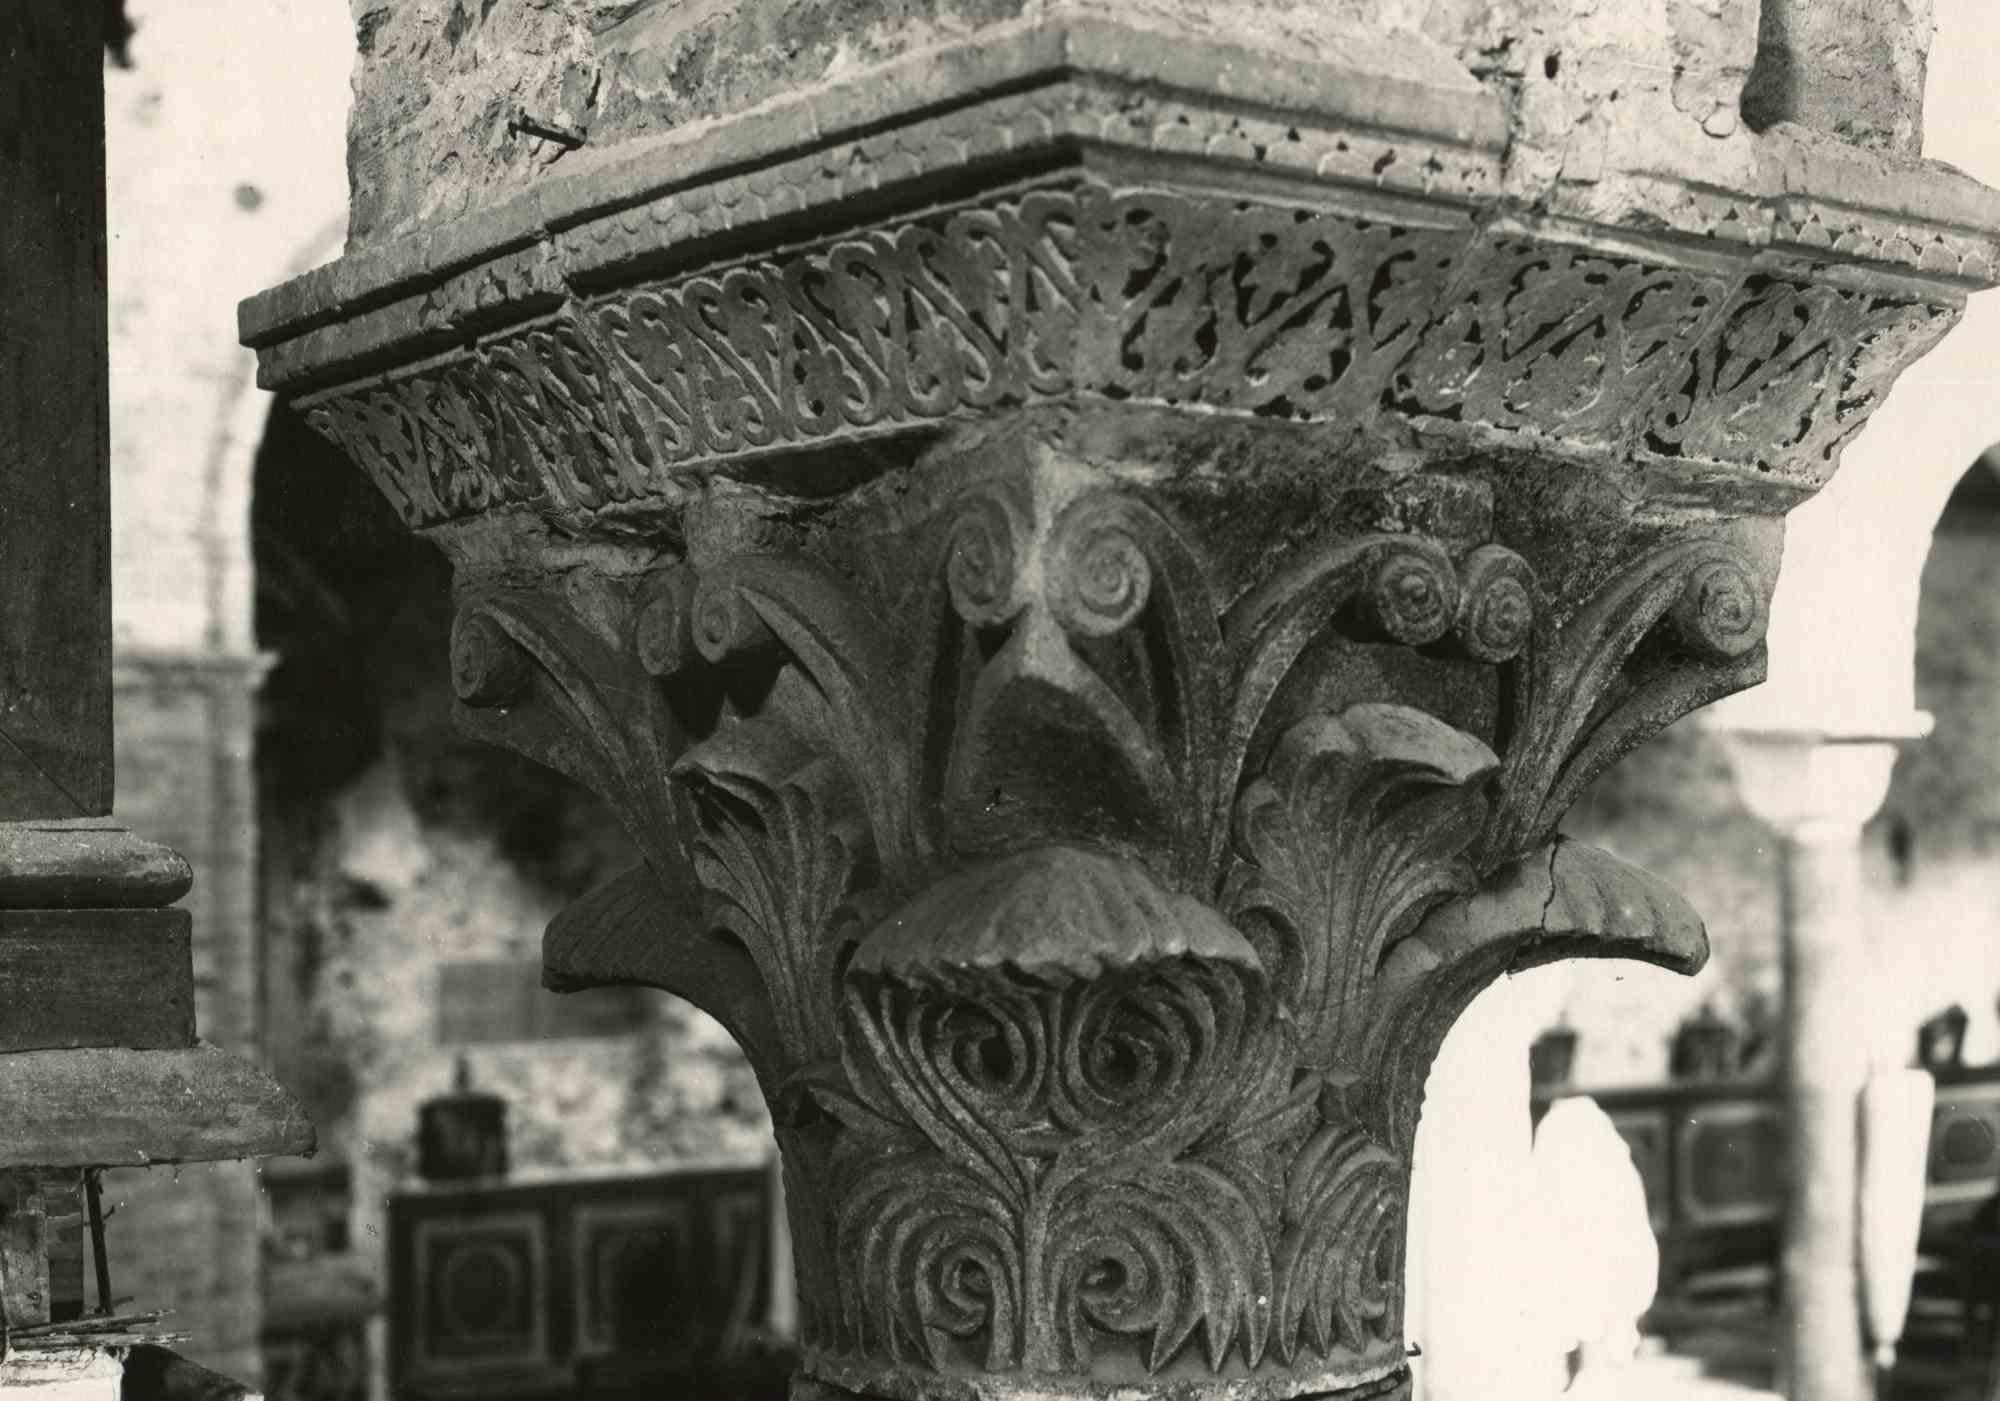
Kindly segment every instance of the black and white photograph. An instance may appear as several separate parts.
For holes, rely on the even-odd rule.
[[[2000,7],[1991,0],[0,0],[0,1401],[2000,1401]]]

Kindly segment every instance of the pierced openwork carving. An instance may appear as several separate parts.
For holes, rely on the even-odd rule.
[[[1684,265],[1664,246],[1655,258],[1479,232],[1456,220],[1429,227],[1363,212],[1067,181],[583,301],[424,369],[318,395],[310,419],[365,466],[411,525],[429,526],[517,502],[565,517],[684,502],[708,475],[807,445],[874,437],[1032,403],[1084,400],[1191,406],[1260,418],[1363,424],[1387,414],[1446,430],[1526,435],[1586,452],[1644,453],[1822,481],[1893,375],[1951,326],[1957,312],[1944,301],[1795,282],[1771,273]]]

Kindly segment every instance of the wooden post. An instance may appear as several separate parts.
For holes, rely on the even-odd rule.
[[[120,1394],[120,1347],[148,1334],[115,1332],[103,1319],[84,1327],[84,1166],[234,1158],[312,1150],[312,1130],[293,1100],[256,1068],[195,1042],[189,915],[168,907],[187,891],[192,874],[179,856],[106,821],[113,798],[103,83],[104,7],[71,0],[13,0],[0,6],[0,1391],[31,1388],[48,1401],[106,1401]],[[220,1395],[176,1358],[124,1388],[126,1397]]]
[[[108,439],[102,6],[66,0],[12,0],[0,8],[0,128],[12,134],[0,149],[0,440],[0,821],[108,814],[112,796]]]

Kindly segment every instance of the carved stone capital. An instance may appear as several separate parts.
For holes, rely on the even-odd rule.
[[[1363,478],[1301,471],[1285,490],[1207,469],[1169,472],[1175,425],[1103,414],[1023,415],[942,441],[913,466],[742,552],[697,533],[677,559],[598,545],[532,576],[461,541],[463,576],[451,668],[470,729],[568,771],[613,799],[648,855],[648,868],[564,915],[549,932],[548,965],[565,982],[644,980],[680,991],[722,1018],[753,1055],[785,1147],[810,1372],[863,1395],[972,1397],[991,1378],[1044,1395],[1173,1380],[1184,1394],[1281,1397],[1339,1391],[1399,1376],[1402,1216],[1418,1101],[1435,1044],[1466,1001],[1503,969],[1552,954],[1602,951],[1694,968],[1706,953],[1697,920],[1658,883],[1551,831],[1568,796],[1614,755],[1689,706],[1756,676],[1771,530],[1742,523],[1634,533],[1565,598],[1548,590],[1580,548],[1572,526],[1541,519],[1500,539],[1494,480],[1477,470]]]
[[[713,131],[536,205],[535,234],[508,235],[510,215],[339,265],[245,307],[266,371],[458,565],[451,670],[465,727],[573,775],[615,805],[647,859],[551,925],[545,959],[556,984],[644,982],[687,995],[741,1040],[772,1102],[787,1166],[809,1396],[923,1398],[1166,1396],[1191,1401],[1400,1394],[1403,1209],[1423,1078],[1446,1027],[1493,976],[1535,960],[1600,952],[1693,969],[1707,953],[1698,919],[1659,882],[1555,831],[1591,777],[1678,716],[1758,680],[1784,510],[1822,483],[1894,374],[1946,330],[1992,252],[1991,237],[1897,211],[1819,203],[1794,170],[1762,193],[1674,185],[1673,217],[1608,228],[1507,205],[1496,193],[1503,132],[1483,115],[1361,105],[1288,77],[1255,104],[1135,76],[1100,24],[1069,31],[1059,51],[993,44],[956,97],[743,156]]]

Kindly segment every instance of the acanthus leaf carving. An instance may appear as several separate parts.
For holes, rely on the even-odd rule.
[[[1547,846],[1502,865],[1478,890],[1437,907],[1384,960],[1364,1059],[1365,1071],[1385,1089],[1376,1109],[1384,1133],[1403,1143],[1413,1140],[1424,1076],[1447,1030],[1480,991],[1504,972],[1568,957],[1634,958],[1687,974],[1699,971],[1709,955],[1704,924],[1686,900],[1658,877],[1589,845],[1559,837]]]
[[[648,148],[488,220],[383,248],[249,309],[261,367],[460,567],[451,674],[465,728],[560,768],[610,802],[646,863],[559,917],[545,946],[555,982],[651,981],[696,999],[743,1041],[771,1098],[795,1232],[807,1396],[1086,1399],[1146,1390],[1188,1401],[1284,1401],[1406,1392],[1398,1278],[1417,1102],[1438,1038],[1478,989],[1513,965],[1574,952],[1624,952],[1684,967],[1699,957],[1699,922],[1646,879],[1553,834],[1565,808],[1605,765],[1696,706],[1760,677],[1778,515],[1818,488],[1897,373],[1953,323],[1992,240],[1936,220],[1979,212],[1972,192],[1933,181],[1912,204],[1873,165],[1845,203],[1804,188],[1845,168],[1775,132],[1752,191],[1623,170],[1614,187],[1661,217],[1605,223],[1602,199],[1525,209],[1506,197],[1505,103],[1411,125],[1393,92],[1329,104],[1293,91],[1206,93],[1138,73],[1129,41],[1099,25],[1030,27],[965,69],[877,101],[811,100],[803,145],[766,111]]]
[[[1221,903],[1234,921],[1266,936],[1265,959],[1298,1041],[1296,1053],[1306,1065],[1342,1061],[1365,1010],[1368,987],[1383,953],[1432,903],[1473,888],[1477,877],[1465,853],[1486,813],[1481,783],[1499,764],[1486,745],[1418,710],[1370,703],[1300,721],[1280,739],[1262,776],[1247,785],[1236,807],[1239,859],[1225,884]]]
[[[860,1260],[917,1230],[932,1242],[924,1259],[956,1258],[959,1270],[1007,1269],[972,1292],[987,1302],[988,1365],[1057,1374],[1089,1370],[1096,1333],[1142,1337],[1147,1369],[1162,1367],[1199,1329],[1214,1367],[1238,1346],[1260,1355],[1273,1286],[1250,1191],[1220,1164],[1188,1151],[1228,1115],[1243,1080],[1272,1054],[1272,1030],[1256,953],[1220,916],[1188,897],[1169,893],[1128,863],[1064,847],[1001,859],[932,888],[863,941],[849,970],[852,1082],[881,1120],[899,1124],[911,1165],[936,1188],[922,1203],[881,1185],[850,1193],[842,1206],[843,1259]],[[889,1328],[934,1366],[949,1360],[940,1337],[962,1335],[965,1289],[948,1289],[928,1272],[881,1272],[862,1266],[853,1284],[877,1333]]]
[[[917,515],[910,549],[850,578],[796,553],[667,566],[619,585],[606,622],[494,597],[468,601],[454,675],[476,723],[621,794],[602,769],[651,777],[618,800],[654,815],[654,864],[687,863],[703,909],[683,986],[719,979],[723,1006],[755,984],[765,1019],[734,1022],[763,1060],[788,1158],[807,1345],[839,1376],[999,1373],[1068,1382],[1291,1372],[1354,1386],[1400,1368],[1398,1276],[1414,1109],[1433,1035],[1505,960],[1487,947],[1448,948],[1444,910],[1486,925],[1513,915],[1482,900],[1506,859],[1604,756],[1671,718],[1686,689],[1725,683],[1759,654],[1765,582],[1735,537],[1695,537],[1654,550],[1571,613],[1555,613],[1529,560],[1495,539],[1483,486],[1404,481],[1389,519],[1449,521],[1450,532],[1334,530],[1225,604],[1196,530],[1164,500],[1040,451],[1003,450]],[[1323,662],[1365,656],[1376,692],[1348,699]],[[903,600],[900,631],[883,622],[883,598]]]
[[[817,752],[839,762],[862,807],[875,856],[896,878],[921,858],[926,830],[910,813],[906,704],[894,689],[889,643],[880,626],[857,605],[846,586],[816,565],[788,556],[743,556],[705,574],[688,596],[686,628],[696,652],[724,672],[745,668],[776,674],[757,703],[759,717],[779,720]]]
[[[1290,1362],[1307,1346],[1322,1356],[1365,1347],[1371,1340],[1393,1338],[1400,1329],[1399,1290],[1407,1190],[1404,1162],[1353,1125],[1329,1123],[1319,1127],[1288,1166],[1285,1196],[1285,1230],[1278,1250],[1276,1343],[1280,1356]]]
[[[1739,541],[1700,535],[1666,545],[1629,564],[1559,627],[1545,627],[1524,664],[1512,670],[1510,704],[1518,725],[1506,746],[1499,800],[1481,844],[1481,857],[1489,863],[1544,840],[1587,782],[1632,748],[1686,712],[1763,679],[1770,574]]]
[[[1303,655],[1344,619],[1350,632],[1416,647],[1439,641],[1460,617],[1460,583],[1455,562],[1436,543],[1408,534],[1376,534],[1338,541],[1291,564],[1232,608],[1223,628],[1234,657],[1231,718],[1222,740],[1221,768],[1225,774],[1240,775],[1263,725],[1270,702]]]
[[[641,863],[569,904],[550,922],[544,940],[545,984],[560,991],[611,985],[655,986],[677,995],[715,1018],[744,1049],[756,1071],[782,1064],[783,1053],[763,976],[743,948],[719,939],[689,936],[684,913],[698,898],[691,875],[668,886],[653,868]]]
[[[848,901],[872,854],[866,822],[842,766],[767,721],[741,720],[692,748],[676,763],[673,773],[691,789],[696,820],[694,870],[707,896],[707,927],[725,931],[749,950],[767,990],[783,1051],[792,1063],[807,1064],[835,1057],[840,1043],[831,994],[837,983],[841,925],[859,918]]]

